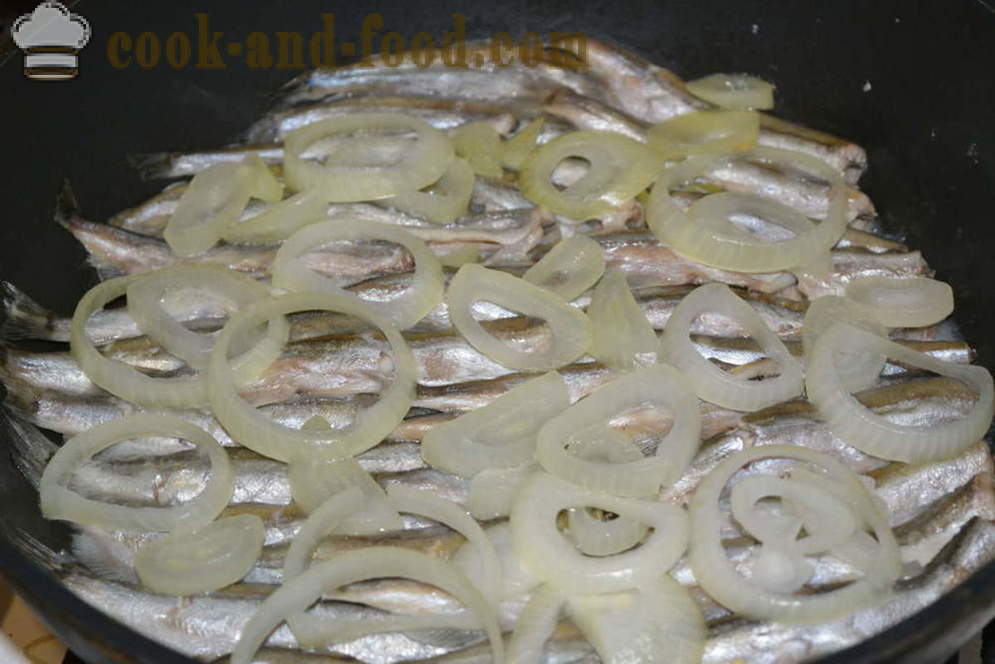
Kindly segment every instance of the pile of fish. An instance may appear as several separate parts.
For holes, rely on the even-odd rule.
[[[902,579],[880,604],[824,625],[800,626],[749,621],[729,612],[700,589],[684,558],[670,572],[700,605],[709,626],[703,661],[764,663],[806,660],[860,642],[925,607],[995,557],[995,500],[992,457],[984,440],[954,458],[917,465],[883,461],[855,450],[834,436],[807,401],[799,398],[748,414],[701,402],[702,444],[688,471],[660,499],[686,506],[701,480],[724,459],[747,448],[785,443],[827,453],[867,479],[887,510],[905,564]],[[915,277],[931,274],[920,253],[880,234],[873,205],[856,186],[867,159],[858,145],[763,115],[759,144],[807,152],[836,168],[848,182],[849,228],[832,253],[829,273],[737,273],[701,265],[676,254],[647,230],[641,201],[578,227],[524,198],[512,179],[477,177],[467,215],[443,226],[373,203],[332,203],[328,218],[356,215],[404,228],[421,239],[444,261],[469,249],[487,266],[519,276],[568,233],[585,232],[602,248],[607,266],[622,272],[653,329],[662,330],[681,298],[701,283],[720,282],[733,287],[796,356],[802,355],[801,328],[809,300],[840,293],[851,280],[865,276]],[[361,65],[306,73],[283,88],[276,107],[245,132],[243,143],[219,150],[147,156],[138,162],[146,178],[187,178],[215,164],[257,154],[279,175],[286,132],[325,118],[374,111],[409,113],[446,132],[469,122],[488,122],[505,137],[536,118],[545,118],[540,143],[575,129],[606,129],[642,140],[651,125],[709,105],[689,94],[677,76],[612,46],[589,40],[584,68],[549,65],[469,68]],[[254,513],[266,524],[264,552],[243,581],[213,593],[178,599],[144,590],[132,569],[133,558],[150,533],[78,527],[72,550],[48,558],[70,590],[111,616],[177,651],[208,662],[226,658],[255,609],[281,582],[284,557],[305,516],[292,500],[286,464],[261,456],[232,439],[207,408],[171,411],[211,433],[225,447],[235,470],[235,493],[223,516]],[[142,410],[94,385],[67,350],[38,352],[17,348],[19,340],[69,341],[70,320],[49,312],[12,284],[3,284],[0,371],[17,467],[35,484],[56,448],[39,428],[69,437]],[[417,394],[407,417],[383,442],[357,458],[381,486],[414,486],[466,506],[469,481],[427,466],[418,445],[433,427],[488,404],[531,378],[490,359],[454,331],[444,301],[404,333],[417,363]],[[361,321],[342,313],[290,315],[290,341],[281,356],[241,394],[280,424],[298,429],[317,415],[343,427],[390,382],[392,369],[380,342]],[[266,281],[278,246],[219,244],[200,256],[177,257],[162,236],[187,183],[180,179],[152,198],[101,223],[84,219],[68,189],[60,196],[56,220],[79,240],[102,279],[191,262],[217,264]],[[71,488],[84,495],[123,505],[171,505],[190,498],[203,487],[207,460],[169,440],[148,438],[117,445],[77,471]],[[288,627],[282,626],[258,654],[256,662],[488,662],[491,656],[482,631],[437,629],[366,636],[316,652],[301,652]],[[967,411],[974,397],[957,382],[889,362],[876,386],[859,393],[860,403],[898,423],[930,425]],[[308,255],[309,267],[335,277],[364,300],[386,302],[412,282],[412,258],[396,244],[358,242]],[[800,175],[744,161],[712,173],[672,197],[684,208],[706,193],[725,191],[764,193],[816,220],[827,215],[827,187]],[[384,579],[354,584],[322,599],[315,612],[342,621],[401,613],[459,612],[460,605],[442,591],[414,581]],[[124,309],[107,308],[90,317],[86,332],[105,354],[152,376],[185,375],[185,364],[143,335]],[[464,537],[424,519],[405,516],[404,529],[375,536],[328,536],[314,554],[319,561],[358,547],[387,543],[450,559],[460,550]],[[765,353],[722,316],[703,315],[692,324],[692,340],[704,357],[733,372],[761,371]],[[928,327],[893,330],[892,339],[947,362],[970,363],[973,354],[951,321]],[[525,350],[549,343],[549,331],[541,322],[483,302],[476,310],[492,334]],[[228,315],[219,302],[190,291],[172,299],[169,312],[191,330],[216,331]],[[546,647],[547,661],[565,664],[601,661],[575,625],[563,620]],[[574,402],[609,381],[613,371],[586,356],[560,370]],[[806,592],[818,593],[852,581],[847,569],[821,558]],[[499,551],[509,546],[506,518],[481,523]],[[660,427],[635,413],[619,426],[634,435]],[[503,602],[499,617],[503,629],[510,630],[524,602]],[[590,291],[573,302],[586,309]]]

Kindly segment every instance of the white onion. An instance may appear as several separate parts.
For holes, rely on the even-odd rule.
[[[537,262],[528,269],[522,276],[524,280],[553,292],[567,301],[571,301],[596,284],[603,274],[605,267],[603,252],[599,244],[586,235],[575,235],[558,242]]]
[[[661,339],[661,351],[663,359],[684,373],[701,399],[726,408],[745,411],[758,410],[799,395],[803,388],[803,375],[801,365],[790,353],[779,338],[767,326],[753,308],[737,296],[725,284],[713,283],[697,288],[680,301],[668,320]],[[751,335],[766,355],[778,363],[779,376],[758,381],[749,381],[724,371],[701,355],[690,341],[690,327],[695,318],[704,313],[720,314],[734,319]]]
[[[245,626],[231,656],[231,664],[250,664],[254,654],[265,641],[270,633],[288,617],[302,612],[326,592],[347,584],[374,578],[395,577],[409,578],[438,587],[460,600],[477,618],[487,633],[495,662],[503,662],[503,645],[496,617],[486,600],[467,578],[451,563],[433,558],[425,554],[396,547],[375,546],[344,553],[328,561],[316,564],[298,576],[286,582],[266,599]],[[327,626],[332,631],[335,626],[334,621]]]
[[[374,200],[424,188],[442,177],[453,158],[453,147],[448,137],[421,119],[398,113],[363,113],[334,117],[306,125],[287,134],[284,141],[284,172],[288,183],[297,191],[313,188],[320,190],[328,202],[354,202]],[[408,132],[416,134],[414,140],[400,155],[391,154],[392,159],[377,154],[377,141],[367,134]],[[358,138],[324,156],[323,164],[308,158],[307,149],[318,142],[359,133]],[[372,164],[355,163],[367,155]]]
[[[679,115],[654,126],[647,133],[647,143],[669,160],[681,159],[692,154],[717,154],[749,150],[756,146],[760,122],[758,113],[739,110],[703,110]]]
[[[543,426],[538,435],[536,458],[548,472],[587,488],[624,496],[640,496],[655,495],[662,485],[668,485],[679,479],[693,457],[700,443],[700,417],[697,400],[684,376],[669,366],[656,365],[636,370],[613,380],[579,401]],[[663,406],[673,414],[673,423],[669,431],[661,437],[654,456],[614,463],[581,457],[565,448],[578,441],[576,435],[592,427],[600,427],[603,435],[612,431],[605,425],[610,419],[626,410],[648,405]],[[615,431],[625,443],[628,439],[625,435]]]
[[[542,664],[544,645],[554,632],[566,597],[547,586],[541,586],[534,591],[518,617],[508,645],[505,664]]]
[[[523,568],[559,590],[567,593],[578,587],[589,593],[616,592],[636,587],[665,573],[684,553],[688,537],[687,514],[681,509],[668,503],[619,497],[587,490],[548,474],[539,472],[530,477],[515,501],[510,519],[513,546]],[[559,512],[567,508],[594,507],[645,523],[655,529],[638,548],[614,556],[589,557],[582,554],[557,529],[556,522]]]
[[[664,661],[674,664],[698,664],[703,656],[707,629],[701,610],[687,590],[667,575],[663,574],[646,581],[636,590],[610,595],[596,595],[576,594],[567,599],[567,612],[571,619],[583,633],[605,664],[630,664],[638,662]]]
[[[279,201],[282,196],[282,186],[258,155],[249,154],[239,162],[228,162],[215,164],[196,174],[183,193],[163,232],[163,238],[177,256],[190,256],[203,253],[216,244],[225,228],[237,220],[251,198],[255,197],[272,202]]]
[[[636,301],[627,283],[623,272],[611,269],[601,280],[594,291],[587,312],[592,328],[592,343],[589,354],[611,369],[622,371],[657,363],[659,348],[659,341],[655,331],[642,309]]]
[[[370,220],[348,219],[336,219],[311,225],[300,230],[286,240],[277,252],[272,264],[273,286],[294,292],[322,293],[345,297],[356,298],[355,294],[337,285],[331,278],[318,274],[303,263],[302,256],[308,252],[326,244],[337,241],[386,241],[400,245],[410,252],[415,264],[413,279],[410,286],[400,295],[386,302],[367,302],[368,307],[400,329],[412,326],[441,301],[444,289],[442,268],[438,259],[423,241],[403,229]]]
[[[723,108],[767,110],[773,108],[773,85],[762,79],[744,74],[717,73],[687,82],[686,87],[691,94]]]
[[[473,168],[463,159],[455,158],[441,178],[427,189],[401,193],[378,201],[380,205],[389,206],[438,224],[448,224],[463,216],[467,212],[475,181]]]
[[[173,266],[144,274],[127,288],[128,312],[135,320],[140,330],[172,354],[182,359],[193,368],[199,370],[206,369],[214,340],[212,336],[189,330],[164,309],[162,299],[170,291],[176,289],[196,289],[209,292],[225,299],[229,313],[251,302],[269,297],[270,291],[265,285],[247,276],[219,266],[203,264]],[[289,334],[289,327],[285,318],[281,317],[269,322],[265,341],[257,343],[236,361],[243,383],[251,380],[277,357]]]
[[[845,291],[846,297],[867,307],[868,312],[875,316],[881,324],[890,327],[922,327],[940,322],[952,313],[954,308],[953,290],[946,283],[924,277],[908,278],[896,278],[871,276],[857,278],[847,283]]]
[[[591,339],[589,321],[583,313],[552,293],[504,272],[488,269],[475,264],[467,264],[460,268],[451,281],[446,296],[453,325],[477,351],[510,368],[533,372],[553,370],[571,362],[587,352]],[[492,335],[472,315],[472,305],[478,301],[487,301],[527,316],[543,319],[550,329],[552,340],[549,348],[527,351],[517,350]]]
[[[502,163],[500,158],[502,150],[500,135],[491,123],[486,121],[476,121],[460,125],[452,134],[452,141],[456,154],[465,159],[472,168],[473,173],[486,177],[499,178],[503,175]]]
[[[531,474],[538,469],[538,464],[529,463],[513,468],[491,468],[482,470],[473,477],[470,482],[468,505],[471,513],[476,519],[485,520],[508,516],[510,514],[513,502],[521,487]]]
[[[536,146],[546,120],[540,116],[521,129],[512,137],[502,144],[501,159],[503,166],[512,170],[519,170],[522,164],[528,155]]]
[[[39,490],[42,512],[46,518],[71,521],[79,524],[127,530],[171,531],[179,528],[194,529],[211,523],[228,503],[234,490],[234,475],[229,458],[223,448],[209,433],[175,416],[137,414],[99,424],[67,440],[47,464],[40,481]],[[185,440],[208,454],[211,472],[203,489],[192,499],[181,504],[165,507],[133,507],[106,503],[86,498],[68,488],[73,472],[101,451],[121,441],[146,436],[159,436]]]
[[[589,510],[580,508],[573,508],[567,511],[567,535],[582,553],[592,556],[602,556],[613,555],[629,549],[638,544],[645,537],[647,530],[646,525],[636,520],[623,517],[616,517],[612,519],[602,519],[591,514]]]
[[[809,399],[832,432],[846,443],[868,454],[890,460],[918,463],[954,456],[982,438],[989,427],[995,410],[992,377],[984,367],[944,362],[843,322],[833,325],[817,339],[809,362],[806,383]],[[894,423],[866,408],[845,389],[836,367],[836,356],[842,349],[882,355],[907,365],[959,380],[977,392],[978,398],[968,413],[961,418],[924,427]]]
[[[208,391],[214,415],[233,439],[256,452],[286,462],[301,453],[332,460],[350,457],[376,445],[403,419],[413,399],[416,373],[415,360],[407,344],[396,329],[366,304],[354,297],[300,293],[285,295],[251,303],[231,318],[219,336],[210,359],[208,374]],[[366,321],[381,330],[391,348],[395,376],[391,385],[384,390],[376,404],[360,413],[348,429],[329,432],[294,430],[283,427],[255,409],[239,395],[233,383],[228,353],[232,340],[269,319],[298,311],[327,310],[348,314]]]
[[[547,421],[567,408],[571,400],[566,384],[559,374],[552,372],[517,386],[484,407],[463,414],[451,421],[434,426],[424,437],[421,446],[421,457],[431,466],[468,478],[487,468],[508,468],[520,466],[534,459],[537,432]]]
[[[522,164],[519,176],[519,182],[522,193],[535,203],[576,221],[583,221],[611,213],[647,188],[660,171],[662,160],[652,149],[637,141],[621,134],[605,131],[578,131],[561,135],[530,152]],[[570,158],[581,158],[590,163],[590,168],[580,179],[561,190],[552,183],[553,172],[561,162]]]
[[[709,266],[741,272],[770,272],[813,265],[835,245],[846,230],[848,199],[846,185],[837,172],[818,159],[802,153],[760,146],[738,156],[697,155],[664,170],[653,186],[647,206],[647,223],[655,235],[678,254]],[[670,189],[684,182],[697,178],[739,159],[768,163],[783,164],[805,171],[830,183],[828,212],[824,220],[803,231],[798,214],[781,203],[754,194],[721,195],[717,202],[708,202],[710,195],[694,203],[698,210],[708,212],[695,218],[693,210],[684,212],[670,196]],[[727,219],[742,210],[783,224],[796,232],[790,239],[768,241],[745,232]]]
[[[258,214],[248,219],[233,222],[222,230],[222,237],[226,242],[240,244],[268,244],[279,243],[304,226],[326,219],[329,205],[324,192],[318,189],[309,189],[294,194],[286,199],[274,203]]]
[[[144,586],[157,593],[182,596],[214,591],[237,582],[250,570],[261,554],[264,538],[264,526],[260,517],[250,514],[243,514],[218,520],[192,531],[186,530],[174,532],[162,538],[145,544],[137,553],[134,560],[135,571]]]
[[[857,326],[879,336],[887,337],[888,331],[871,309],[857,302],[844,297],[828,295],[814,299],[810,302],[803,321],[802,338],[806,361],[810,361],[816,340],[835,322],[844,321]],[[852,392],[862,390],[872,386],[876,383],[888,358],[882,355],[848,349],[840,352],[835,364],[845,389]]]
[[[836,618],[878,601],[881,595],[888,592],[901,571],[901,561],[897,544],[891,531],[887,513],[882,509],[856,474],[831,457],[802,447],[782,445],[771,445],[744,450],[722,461],[700,484],[691,501],[691,539],[689,561],[696,580],[711,597],[730,610],[750,619],[797,623],[813,623]],[[817,467],[835,482],[845,487],[857,507],[855,513],[876,538],[877,547],[870,565],[859,580],[839,589],[813,595],[770,592],[752,580],[741,576],[729,561],[722,543],[720,498],[727,483],[744,465],[766,458],[794,459]]]

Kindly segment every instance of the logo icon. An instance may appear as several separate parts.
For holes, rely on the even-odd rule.
[[[87,21],[80,16],[72,13],[61,3],[53,0],[46,0],[38,5],[31,13],[20,16],[14,23],[12,29],[13,41],[25,52],[24,73],[28,78],[40,80],[66,80],[74,78],[79,74],[77,54],[86,44],[90,36],[90,27]]]

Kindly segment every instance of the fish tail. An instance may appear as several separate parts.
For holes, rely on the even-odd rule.
[[[170,152],[132,154],[127,156],[127,161],[130,166],[137,171],[142,180],[154,180],[175,177],[171,172],[175,158],[175,154]]]
[[[68,341],[67,331],[60,328],[57,323],[61,318],[40,305],[10,282],[0,281],[0,333],[0,342],[27,339],[33,339],[55,341]]]
[[[0,421],[9,441],[11,441],[11,457],[13,462],[18,469],[31,484],[37,487],[39,483],[43,472],[48,462],[58,449],[57,445],[38,428],[5,404],[0,410]]]

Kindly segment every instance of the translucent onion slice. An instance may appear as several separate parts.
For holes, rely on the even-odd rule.
[[[688,539],[687,514],[681,509],[668,503],[619,497],[587,490],[548,474],[539,472],[530,477],[515,501],[510,520],[513,546],[523,568],[559,590],[566,592],[579,588],[594,594],[627,590],[661,576],[683,555]],[[594,507],[642,522],[655,529],[638,548],[614,556],[594,557],[585,556],[557,530],[557,515],[564,509]]]
[[[804,384],[802,368],[777,336],[767,326],[752,307],[739,298],[725,284],[713,283],[697,288],[680,301],[668,321],[661,338],[661,351],[663,359],[684,373],[701,399],[734,410],[755,411],[802,394]],[[750,381],[726,372],[701,355],[691,342],[689,330],[692,322],[703,313],[714,313],[733,318],[750,334],[766,355],[778,362],[779,376],[758,381]]]
[[[636,520],[617,516],[611,519],[603,519],[595,516],[587,509],[571,508],[567,514],[567,534],[581,552],[591,556],[604,556],[617,554],[629,549],[638,544],[645,536],[648,530],[646,525]]]
[[[424,121],[415,117],[398,113],[364,113],[334,117],[306,125],[287,134],[284,141],[284,171],[288,184],[298,191],[313,188],[321,190],[328,202],[355,202],[381,199],[404,192],[421,189],[442,178],[453,157],[453,147],[447,136]],[[378,154],[376,140],[369,140],[377,135],[413,133],[416,137],[399,158],[392,149],[389,155]],[[317,143],[359,134],[359,140],[346,141],[346,146],[323,156],[323,163],[308,158],[308,148]],[[367,155],[358,153],[367,142]],[[368,164],[356,164],[368,155]]]
[[[518,617],[508,645],[506,664],[542,664],[545,644],[554,632],[566,599],[564,595],[544,585],[535,590]]]
[[[214,591],[234,583],[243,578],[260,556],[264,539],[264,525],[260,517],[250,514],[243,514],[215,521],[194,531],[182,530],[145,544],[137,553],[134,560],[135,571],[144,586],[157,593],[181,596]]]
[[[143,277],[139,274],[120,277],[101,282],[86,293],[76,306],[70,330],[71,353],[91,381],[114,395],[142,406],[151,407],[182,408],[199,407],[207,402],[206,386],[199,376],[162,378],[145,375],[125,363],[105,357],[94,345],[87,335],[85,325],[90,316],[110,302],[125,294],[129,287]]]
[[[450,164],[443,176],[425,191],[411,191],[382,199],[379,203],[408,213],[438,224],[450,223],[466,214],[475,183],[474,172],[466,160],[457,157]]]
[[[530,152],[522,164],[518,181],[523,194],[538,205],[577,221],[584,221],[610,213],[639,194],[657,177],[663,162],[656,152],[642,143],[618,133],[603,131],[578,131],[561,135]],[[591,167],[580,179],[561,190],[553,184],[552,177],[555,170],[565,159],[578,158],[588,161]]]
[[[771,445],[744,450],[724,460],[700,484],[690,504],[692,525],[689,561],[696,580],[710,596],[727,608],[750,619],[797,623],[815,623],[850,614],[860,608],[879,601],[882,594],[887,593],[900,575],[902,566],[898,547],[890,527],[887,513],[881,508],[855,473],[831,457],[802,447],[783,445]],[[834,481],[845,487],[852,500],[859,501],[859,513],[878,543],[871,564],[860,579],[837,590],[816,594],[771,593],[738,573],[728,558],[721,539],[722,517],[720,510],[720,498],[727,483],[745,465],[766,458],[793,459],[816,466]]]
[[[459,127],[452,133],[452,142],[457,155],[466,159],[475,174],[487,177],[500,178],[503,174],[501,159],[502,148],[500,135],[490,122],[482,121],[465,123]]]
[[[161,300],[169,291],[177,289],[199,289],[220,296],[227,301],[229,314],[250,302],[269,297],[270,291],[265,285],[247,276],[219,266],[203,264],[199,265],[177,265],[144,274],[127,288],[128,312],[135,320],[140,330],[172,354],[182,359],[193,368],[199,370],[206,369],[214,340],[212,336],[190,330],[166,311]],[[288,338],[289,328],[285,318],[281,317],[269,322],[265,340],[256,344],[236,361],[245,381],[251,380],[276,358]]]
[[[469,479],[486,468],[511,468],[525,464],[534,458],[536,437],[542,425],[569,406],[570,396],[565,382],[559,374],[552,372],[517,386],[484,407],[468,412],[449,422],[435,426],[424,437],[421,446],[421,456],[429,465]]]
[[[830,183],[828,212],[824,220],[786,240],[768,241],[747,233],[727,219],[732,215],[746,211],[794,227],[798,226],[798,213],[775,201],[755,195],[722,196],[721,204],[706,202],[710,195],[697,202],[699,214],[696,218],[691,210],[684,212],[670,196],[670,188],[704,175],[739,158],[731,156],[697,155],[664,170],[653,186],[647,206],[647,222],[654,234],[678,254],[710,266],[741,272],[770,272],[811,265],[836,244],[846,230],[848,198],[845,184],[837,172],[818,159],[802,153],[759,146],[741,156],[745,160],[786,164],[810,173]],[[745,201],[752,201],[748,209],[742,209]]]
[[[811,301],[805,315],[802,331],[802,340],[806,361],[810,361],[816,340],[835,322],[846,321],[879,336],[887,337],[889,330],[879,322],[878,316],[868,307],[848,298],[837,296],[823,296]],[[876,383],[887,361],[885,356],[851,349],[839,352],[836,362],[836,367],[845,389],[852,392],[862,390],[872,386]]]
[[[611,270],[601,280],[594,291],[587,312],[592,328],[592,342],[590,354],[611,369],[623,371],[656,363],[659,350],[659,341],[655,331],[630,290],[623,273],[619,270]]]
[[[545,470],[566,480],[587,488],[623,496],[642,496],[655,495],[662,485],[668,485],[679,479],[693,457],[700,443],[700,417],[697,400],[688,381],[677,371],[666,365],[655,365],[636,370],[607,383],[548,422],[539,432],[536,457]],[[605,423],[627,409],[660,404],[671,411],[674,419],[670,429],[659,441],[655,455],[626,462],[612,463],[579,456],[565,448],[576,440],[575,435],[597,425],[610,432]],[[615,432],[625,440],[624,434]]]
[[[251,303],[231,318],[219,336],[210,359],[208,374],[208,391],[214,415],[232,437],[243,445],[263,455],[286,462],[302,453],[313,454],[315,458],[340,459],[353,456],[378,444],[404,417],[413,399],[416,374],[415,360],[407,344],[396,329],[365,303],[354,297],[300,293],[285,295]],[[239,395],[233,382],[228,353],[231,342],[264,321],[293,312],[310,310],[329,310],[354,316],[380,329],[391,348],[395,376],[390,386],[384,390],[376,404],[360,413],[348,429],[329,431],[292,430],[282,426],[254,408]]]
[[[546,120],[542,117],[538,117],[523,128],[515,135],[503,143],[501,151],[501,160],[504,167],[513,170],[519,170],[527,156],[536,146]]]
[[[468,504],[471,513],[477,520],[487,520],[509,516],[515,497],[526,480],[538,468],[538,464],[530,463],[514,468],[493,468],[482,470],[471,479]]]
[[[700,608],[686,589],[667,575],[660,575],[641,584],[638,590],[608,595],[593,595],[581,594],[568,597],[567,613],[606,664],[661,661],[661,656],[667,663],[682,664],[698,664],[703,656],[707,629],[705,620]]]
[[[486,600],[467,578],[450,562],[433,558],[423,553],[396,547],[375,546],[343,553],[328,561],[316,564],[281,586],[266,599],[245,626],[231,656],[231,664],[250,664],[254,654],[265,641],[270,633],[288,617],[304,611],[323,594],[344,585],[368,579],[394,577],[409,578],[438,587],[456,597],[476,616],[488,637],[495,663],[503,661],[503,642],[495,613]],[[334,629],[336,622],[329,622],[328,630]]]
[[[830,429],[843,441],[866,453],[880,458],[911,463],[920,463],[954,456],[982,438],[988,429],[995,411],[992,376],[984,367],[945,362],[921,353],[846,323],[836,323],[817,339],[809,362],[806,382],[808,397]],[[836,356],[840,349],[852,349],[888,357],[907,365],[959,380],[977,392],[979,398],[964,417],[930,426],[905,425],[892,422],[863,406],[845,389],[836,367]]]
[[[601,277],[605,268],[605,263],[602,249],[594,240],[584,235],[575,235],[559,242],[523,274],[522,279],[557,294],[567,301],[571,301],[595,285]]]
[[[717,73],[687,82],[686,87],[691,94],[723,108],[768,110],[774,107],[773,95],[774,85],[762,79],[744,74]]]
[[[756,147],[759,130],[759,115],[755,112],[735,110],[707,110],[682,114],[654,126],[647,133],[647,143],[668,160],[678,160],[693,154],[718,154],[748,150]]]
[[[534,372],[553,370],[571,362],[587,352],[591,342],[590,323],[584,313],[566,303],[556,295],[512,275],[473,264],[467,264],[460,268],[451,281],[446,296],[453,325],[478,351],[509,368]],[[523,314],[544,320],[550,329],[552,340],[548,348],[532,350],[517,350],[491,334],[472,316],[472,304],[484,300]]]
[[[200,172],[195,176],[181,196],[164,230],[163,237],[172,250],[179,256],[191,256],[205,252],[217,243],[226,227],[236,221],[251,198],[255,197],[272,202],[279,201],[282,196],[282,187],[259,156],[250,154],[241,161],[215,164]]]
[[[326,219],[329,204],[323,192],[318,189],[309,189],[294,194],[286,199],[276,202],[257,215],[245,220],[233,222],[222,230],[222,237],[226,242],[238,244],[270,244],[279,243],[304,226]]]
[[[951,314],[954,308],[953,292],[950,286],[944,282],[922,277],[904,279],[872,276],[857,278],[848,283],[845,291],[846,297],[867,307],[880,323],[889,327],[921,327],[931,325],[941,321]]]
[[[501,597],[502,601],[519,601],[540,585],[540,581],[521,567],[513,549],[509,523],[504,521],[486,526],[485,533],[497,553],[502,569],[501,580],[502,584]],[[460,568],[468,578],[480,578],[484,573],[484,565],[479,549],[468,542],[464,542],[449,559]]]
[[[178,417],[160,415],[138,414],[95,425],[86,431],[68,439],[50,460],[43,473],[39,486],[42,513],[46,518],[70,521],[84,525],[127,530],[170,531],[178,529],[195,529],[212,522],[230,501],[234,488],[234,475],[228,456],[220,444],[207,432]],[[86,498],[68,488],[73,472],[98,453],[121,441],[145,436],[159,436],[185,440],[208,454],[211,472],[202,491],[189,501],[168,507],[136,507],[110,504]]]
[[[307,226],[286,240],[277,252],[272,265],[273,286],[293,292],[312,293],[324,293],[342,297],[357,298],[355,294],[337,285],[333,280],[314,271],[304,264],[301,257],[308,252],[335,241],[386,241],[400,245],[409,251],[416,265],[411,285],[400,295],[386,302],[367,302],[367,306],[399,329],[411,327],[442,300],[444,289],[442,268],[438,259],[423,241],[403,229],[369,220],[347,219],[336,219]]]

